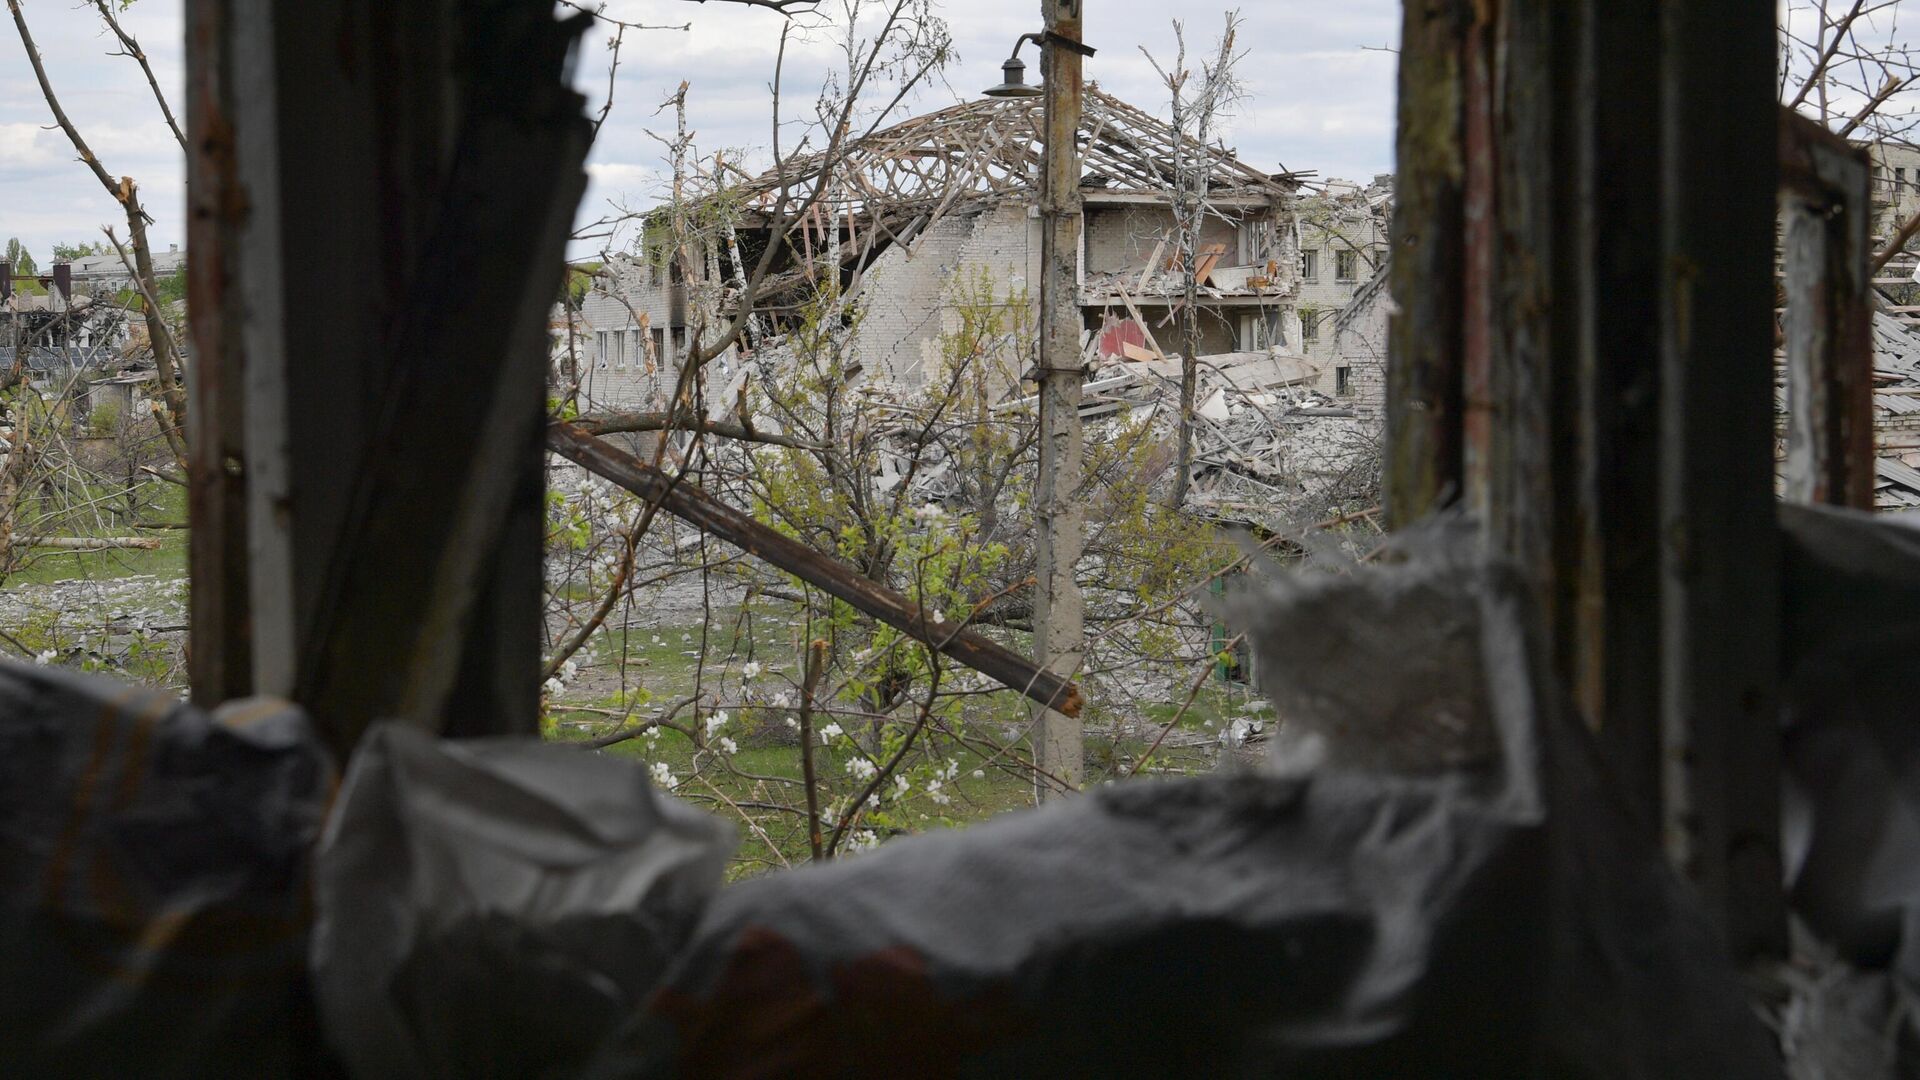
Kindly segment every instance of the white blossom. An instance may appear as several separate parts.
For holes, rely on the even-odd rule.
[[[652,765],[650,770],[653,780],[657,786],[670,790],[677,787],[678,781],[666,762],[657,762]]]
[[[565,682],[570,682],[577,676],[578,668],[576,663],[570,659],[563,662],[559,674],[560,681]]]
[[[743,667],[741,672],[743,680],[751,680],[758,677],[762,670],[761,664],[755,661],[749,661]]]
[[[844,731],[838,723],[829,723],[818,732],[823,745],[830,744],[831,740],[842,735]]]
[[[789,707],[790,701],[789,695],[785,691],[781,691],[772,698],[770,704],[773,708],[782,709]]]
[[[931,621],[937,625],[942,624],[946,621],[943,613],[936,608],[931,614]]]
[[[705,729],[706,735],[710,739],[720,731],[729,721],[729,714],[722,709],[709,715],[705,722]]]
[[[564,684],[557,678],[548,678],[542,686],[544,692],[548,697],[556,696],[563,692],[565,688]]]
[[[40,666],[48,666],[57,656],[56,650],[49,649],[36,654],[34,661],[35,665]]]
[[[877,767],[870,761],[863,757],[854,757],[847,762],[846,769],[847,773],[862,781],[869,780],[877,773]]]
[[[896,797],[904,797],[910,790],[910,783],[904,776],[896,774],[893,778],[896,790]]]
[[[859,830],[849,836],[847,843],[848,850],[857,851],[870,850],[876,848],[879,844],[879,839],[876,833],[871,830]]]
[[[928,782],[926,788],[929,798],[938,805],[945,806],[951,803],[951,799],[943,790],[943,781],[936,778]]]
[[[721,751],[728,755],[734,755],[738,753],[739,748],[736,742],[729,737],[722,736],[718,741],[718,745]]]

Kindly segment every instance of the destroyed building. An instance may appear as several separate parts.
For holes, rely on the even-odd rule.
[[[1297,216],[1300,241],[1300,278],[1299,312],[1303,353],[1323,366],[1323,391],[1336,394],[1337,363],[1331,362],[1337,351],[1336,323],[1356,297],[1374,281],[1385,266],[1393,194],[1391,174],[1380,174],[1365,186],[1348,180],[1328,179],[1318,190],[1300,200]]]
[[[773,335],[796,319],[804,298],[826,282],[861,312],[852,343],[873,377],[910,389],[924,384],[944,336],[957,328],[953,288],[984,273],[1000,303],[1037,304],[1040,246],[1037,200],[1041,106],[1035,99],[983,99],[910,119],[850,144],[790,251],[753,301],[760,326]],[[1084,224],[1080,255],[1080,299],[1094,359],[1162,360],[1170,355],[1185,282],[1172,205],[1179,155],[1203,154],[1211,167],[1195,268],[1199,280],[1202,356],[1269,350],[1302,357],[1300,235],[1296,226],[1305,173],[1261,172],[1222,149],[1183,145],[1172,126],[1092,86],[1088,90],[1082,131]],[[725,189],[735,219],[703,236],[701,248],[682,259],[664,257],[662,228],[653,228],[640,256],[620,260],[584,306],[590,372],[582,380],[588,398],[613,406],[641,405],[660,392],[659,356],[682,352],[703,298],[727,312],[739,299],[734,284],[763,251],[773,224],[766,212],[792,177],[813,175],[817,163],[801,161]]]

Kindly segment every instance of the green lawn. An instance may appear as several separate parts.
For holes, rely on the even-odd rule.
[[[37,549],[22,567],[6,579],[5,585],[44,584],[80,579],[101,580],[145,575],[166,578],[185,578],[188,566],[188,532],[183,529],[143,530],[109,521],[103,525],[94,524],[62,530],[62,536],[142,536],[160,541],[158,550],[123,549],[89,552],[57,552]],[[144,486],[151,502],[138,516],[142,522],[184,522],[186,518],[186,491],[177,485],[155,482]]]

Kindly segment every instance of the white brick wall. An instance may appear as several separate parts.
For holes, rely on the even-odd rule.
[[[1004,303],[1009,294],[1026,294],[1029,307],[1037,301],[1034,285],[1039,275],[1040,239],[1037,220],[1030,218],[1025,205],[1009,202],[984,211],[946,216],[923,233],[912,246],[913,254],[897,246],[883,253],[866,272],[858,302],[863,318],[854,344],[857,354],[874,374],[882,374],[918,388],[938,366],[940,337],[959,329],[958,317],[949,303],[959,282],[969,283],[984,269],[994,283],[996,301]]]
[[[612,281],[602,279],[582,303],[581,314],[587,331],[577,344],[582,380],[581,391],[589,410],[646,410],[660,407],[678,375],[674,360],[685,353],[687,328],[673,326],[671,274],[641,262],[621,259]],[[735,359],[730,353],[721,360],[730,368]],[[637,317],[646,316],[645,330]]]
[[[1320,387],[1325,393],[1338,394],[1338,368],[1347,368],[1345,398],[1364,414],[1381,415],[1385,404],[1389,320],[1392,302],[1383,282],[1381,287],[1366,291],[1358,300],[1344,327],[1336,333],[1330,320],[1326,335],[1330,343],[1329,361]]]

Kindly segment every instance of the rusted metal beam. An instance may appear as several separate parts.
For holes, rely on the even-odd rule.
[[[1788,391],[1788,425],[1783,497],[1793,501],[1873,509],[1875,455],[1872,389],[1872,291],[1869,283],[1871,166],[1867,153],[1809,119],[1783,109],[1780,118],[1781,198],[1786,221],[1784,242],[1786,367]]]
[[[1069,717],[1078,717],[1082,706],[1081,692],[1073,682],[972,631],[945,629],[920,606],[723,503],[570,424],[562,422],[548,427],[547,446],[555,453],[653,503],[703,531],[817,587],[849,605],[1047,707]]]

